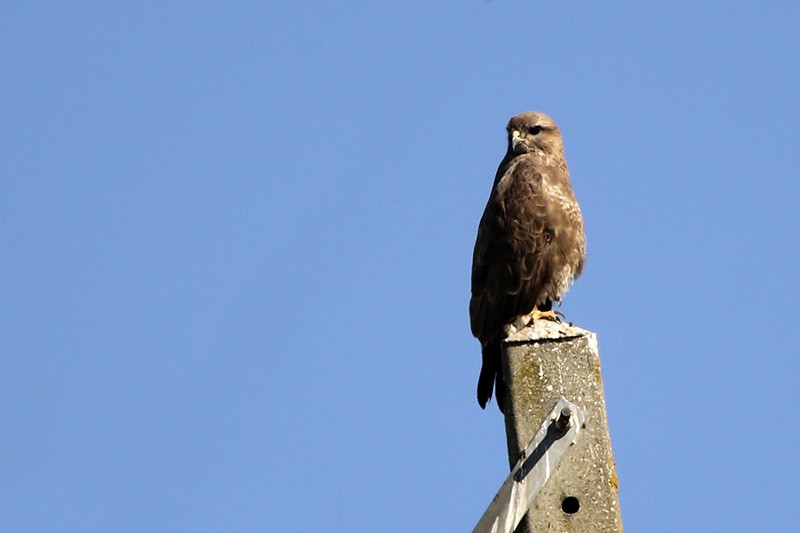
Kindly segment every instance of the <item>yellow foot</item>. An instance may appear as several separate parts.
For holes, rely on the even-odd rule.
[[[534,309],[534,311],[530,314],[532,321],[539,320],[547,320],[557,322],[561,322],[564,317],[563,313],[554,310],[546,311],[539,311],[538,309]]]
[[[535,308],[532,312],[516,317],[506,328],[506,334],[510,334],[529,326],[536,320],[546,320],[556,322],[562,322],[563,313],[554,310],[546,311],[540,311]]]

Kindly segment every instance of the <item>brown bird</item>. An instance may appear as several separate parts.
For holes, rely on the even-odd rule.
[[[508,125],[508,149],[496,173],[490,196],[479,224],[473,256],[470,309],[471,331],[482,345],[482,365],[477,388],[478,402],[483,409],[491,398],[493,387],[498,406],[504,413],[505,385],[500,366],[501,343],[511,329],[519,329],[538,319],[558,320],[557,313],[552,310],[553,302],[559,302],[583,269],[585,255],[585,237],[581,212],[572,190],[559,128],[551,118],[539,112],[527,112],[511,118]]]

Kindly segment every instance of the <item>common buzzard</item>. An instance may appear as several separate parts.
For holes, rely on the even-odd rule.
[[[559,303],[573,281],[582,271],[585,255],[585,240],[582,216],[572,190],[559,128],[551,118],[539,112],[527,112],[511,118],[508,125],[508,149],[496,173],[490,196],[479,224],[473,256],[470,309],[471,331],[482,345],[482,366],[478,382],[477,397],[482,409],[491,398],[493,387],[498,407],[504,412],[506,390],[500,365],[501,343],[510,329],[524,327],[536,319],[558,320],[557,314],[552,309],[553,302]]]

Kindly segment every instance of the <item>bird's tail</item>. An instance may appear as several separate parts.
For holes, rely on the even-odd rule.
[[[501,347],[500,342],[493,341],[482,346],[482,366],[479,377],[477,389],[477,397],[479,405],[484,408],[491,398],[494,388],[496,401],[499,409],[504,413],[506,390],[500,366],[501,358]]]

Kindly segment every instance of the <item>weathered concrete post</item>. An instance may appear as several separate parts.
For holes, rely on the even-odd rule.
[[[609,435],[596,334],[564,323],[540,320],[532,325],[510,335],[504,342],[502,364],[508,391],[506,403],[506,427],[509,461],[513,467],[555,403],[561,396],[588,412],[586,426],[541,491],[518,529],[530,532],[622,532],[618,495],[618,484]]]

